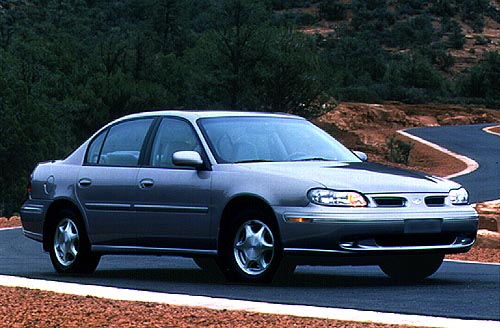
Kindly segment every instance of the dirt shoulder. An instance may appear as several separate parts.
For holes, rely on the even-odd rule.
[[[20,218],[16,216],[9,217],[11,218],[0,217],[0,229],[4,228],[8,228],[19,227],[21,226]]]
[[[265,314],[240,311],[215,310],[193,307],[188,308],[163,304],[140,302],[117,301],[92,297],[85,297],[60,294],[22,288],[0,288],[0,297],[2,301],[2,306],[0,310],[0,327],[155,327],[289,327],[337,327],[342,328],[361,327],[378,328],[401,327],[410,327],[402,325],[390,325],[309,318],[280,315]]]

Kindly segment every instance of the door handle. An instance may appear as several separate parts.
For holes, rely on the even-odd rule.
[[[81,178],[83,179],[80,179],[78,183],[80,187],[86,187],[90,186],[92,182],[91,179],[85,178]]]
[[[151,179],[142,179],[139,184],[140,188],[143,189],[150,188],[154,186],[154,181]]]

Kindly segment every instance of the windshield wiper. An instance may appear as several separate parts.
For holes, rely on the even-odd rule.
[[[250,163],[267,162],[273,162],[272,160],[258,159],[252,159],[250,160],[243,160],[235,162],[233,162],[237,164],[244,163]]]
[[[334,160],[322,157],[312,157],[308,158],[304,158],[293,160],[294,161],[332,161]]]

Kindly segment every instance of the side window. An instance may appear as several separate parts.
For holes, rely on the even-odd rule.
[[[99,156],[102,146],[107,130],[101,132],[91,143],[88,149],[86,158],[85,163],[90,164],[97,164],[98,162]]]
[[[143,144],[147,133],[153,119],[141,119],[128,121],[121,123],[119,123],[111,127],[102,147],[102,150],[99,158],[97,164],[101,165],[120,166],[134,166],[138,165],[140,153]]]
[[[158,167],[173,168],[178,167],[173,164],[173,154],[178,151],[201,151],[199,141],[194,130],[190,124],[181,120],[168,118],[164,118],[160,125],[153,145],[150,162],[153,167]]]

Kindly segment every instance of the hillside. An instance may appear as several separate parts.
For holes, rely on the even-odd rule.
[[[351,32],[357,30],[367,30],[382,44],[384,49],[394,54],[407,52],[415,48],[413,42],[422,36],[422,43],[445,52],[449,57],[449,63],[436,63],[446,65],[446,71],[452,76],[464,72],[473,65],[479,63],[486,52],[495,52],[500,50],[500,1],[494,1],[424,1],[368,1],[363,5],[356,1],[327,0],[329,1],[289,1],[281,7],[277,6],[279,15],[294,19],[304,33],[311,35],[318,35],[325,39],[339,39],[346,29]],[[411,31],[407,28],[428,28],[426,32]],[[388,31],[397,41],[385,39]],[[360,16],[367,18],[363,24],[359,24]]]

